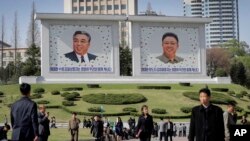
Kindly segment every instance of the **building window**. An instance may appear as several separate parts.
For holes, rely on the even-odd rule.
[[[116,10],[119,9],[119,5],[114,5],[114,9]]]
[[[9,52],[11,58],[12,56],[13,58],[14,54],[13,52]]]
[[[87,2],[91,2],[91,0],[86,0]]]
[[[77,2],[77,0],[73,0],[73,2]]]
[[[3,66],[6,66],[6,61],[3,61]]]
[[[121,9],[126,9],[126,5],[124,4],[122,4],[121,7]]]
[[[73,11],[76,12],[77,12],[77,7],[73,7]]]
[[[6,58],[6,53],[3,53],[3,58]]]
[[[79,0],[80,2],[84,2],[84,0]]]
[[[94,10],[98,10],[98,6],[94,6],[93,9]]]
[[[17,57],[20,58],[21,57],[21,53],[19,52],[17,52]]]
[[[101,5],[100,8],[100,10],[105,10],[105,6],[103,5]]]
[[[80,11],[84,11],[84,6],[80,6]]]
[[[94,2],[99,0],[93,0]]]
[[[112,10],[112,5],[107,5],[107,10]]]
[[[87,6],[86,9],[86,11],[91,11],[91,6]]]

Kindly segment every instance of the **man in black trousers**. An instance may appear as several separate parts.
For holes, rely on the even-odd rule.
[[[170,139],[170,141],[172,141],[173,131],[173,123],[169,118],[168,120],[167,125],[166,129],[167,127],[166,137],[166,141],[168,141],[168,136]]]
[[[189,141],[224,141],[224,127],[223,116],[223,112],[221,108],[210,103],[211,93],[209,89],[208,88],[204,88],[199,91],[199,97],[201,105],[197,106],[192,109],[191,120],[190,124],[189,137],[188,136]]]
[[[50,124],[49,116],[49,112],[46,112],[46,109],[44,105],[42,104],[43,105],[39,105],[38,121],[39,125],[39,141],[48,141],[48,136],[50,135],[50,131],[49,122]]]
[[[20,85],[20,90],[22,94],[22,97],[11,106],[11,124],[13,129],[12,136],[12,140],[15,141],[38,141],[38,123],[37,108],[37,104],[29,99],[31,87],[29,84],[25,83],[24,83]]]

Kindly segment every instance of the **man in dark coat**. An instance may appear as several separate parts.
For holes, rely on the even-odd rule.
[[[103,122],[100,118],[100,116],[96,116],[95,115],[93,124],[91,128],[91,133],[95,139],[97,141],[101,141],[103,137],[103,131],[104,125],[103,127]]]
[[[166,141],[168,141],[168,136],[170,139],[170,141],[172,141],[173,131],[173,123],[169,118],[166,126],[167,131],[166,134]]]
[[[49,114],[50,113],[46,112],[46,109],[44,105],[43,104],[39,106],[38,120],[39,126],[39,141],[47,141],[48,139],[49,134],[50,136],[50,129],[49,125],[50,121],[49,118]]]
[[[22,97],[11,106],[11,124],[13,129],[12,136],[12,140],[15,141],[37,141],[38,139],[38,121],[37,110],[37,106],[35,102],[31,101],[29,97],[30,95],[31,86],[29,84],[25,83],[24,83],[20,85],[20,90],[22,94]]]
[[[189,138],[188,136],[189,141],[224,141],[224,127],[223,116],[223,112],[221,108],[210,103],[211,94],[209,89],[208,88],[204,88],[199,91],[199,96],[201,104],[202,105],[197,106],[192,109],[191,121],[190,123]]]
[[[90,47],[91,38],[90,34],[84,31],[76,31],[73,36],[73,51],[65,54],[65,57],[75,62],[82,63],[90,62],[91,60],[95,60],[97,56],[93,54],[87,52]]]

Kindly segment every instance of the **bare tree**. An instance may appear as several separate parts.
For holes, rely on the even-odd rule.
[[[2,26],[1,33],[1,42],[2,40],[1,49],[1,69],[3,69],[3,51],[4,45],[4,41],[5,29],[4,31],[5,27],[4,15],[2,15],[2,23],[1,28]]]
[[[13,41],[14,47],[15,48],[14,53],[14,67],[15,65],[14,69],[15,68],[14,72],[16,75],[17,60],[17,51],[19,40],[19,36],[18,23],[18,19],[17,18],[18,14],[16,10],[14,16],[13,32],[13,39],[14,37]]]
[[[26,39],[27,43],[28,48],[29,47],[33,44],[38,45],[40,44],[40,33],[38,28],[39,28],[37,23],[35,19],[34,18],[36,12],[35,3],[33,0],[32,6],[31,17],[28,31],[27,40]]]

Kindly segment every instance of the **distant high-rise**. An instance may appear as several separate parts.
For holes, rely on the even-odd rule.
[[[95,15],[93,14],[104,15],[137,15],[138,13],[138,0],[64,0],[64,13],[83,14],[88,14]],[[125,42],[128,42],[128,24],[124,23],[126,22],[122,22],[120,23],[121,31],[120,29],[121,41],[126,44],[128,44]]]
[[[206,25],[206,46],[209,47],[217,46],[224,43],[228,41],[228,40],[235,39],[239,40],[239,27],[238,0],[184,0],[183,5],[184,3],[183,9],[184,7],[184,16],[206,17],[208,17],[213,18],[213,22],[209,24]]]

